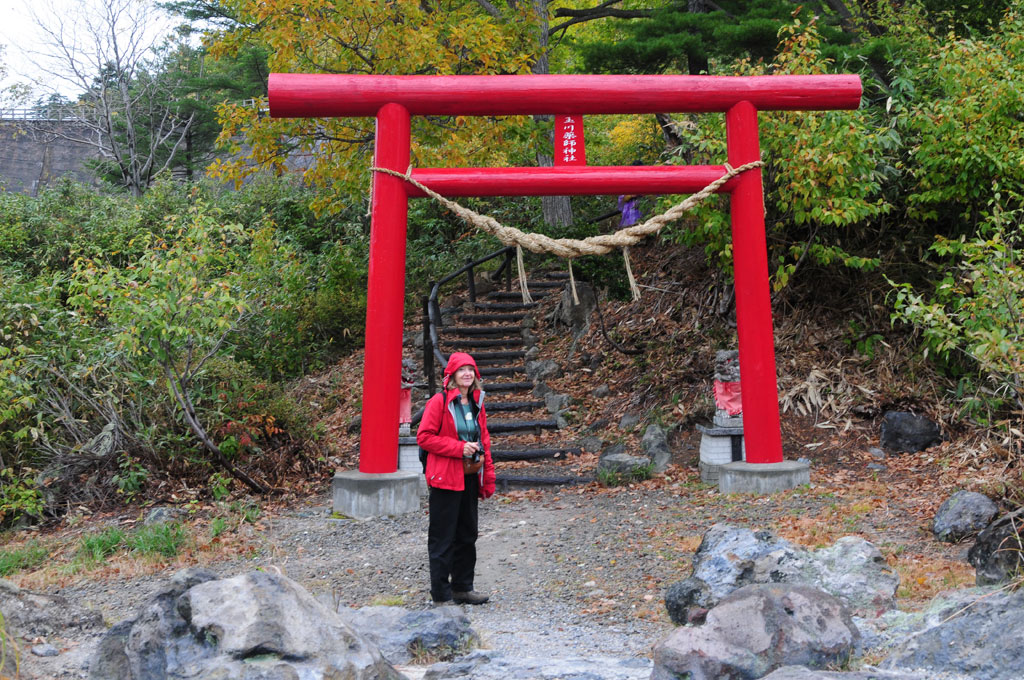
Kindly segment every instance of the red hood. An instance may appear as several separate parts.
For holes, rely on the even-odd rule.
[[[473,366],[477,379],[480,380],[480,373],[475,361],[468,353],[460,352],[455,352],[450,355],[448,363],[444,371],[442,383],[443,388],[447,389],[450,379],[458,369],[466,365]]]

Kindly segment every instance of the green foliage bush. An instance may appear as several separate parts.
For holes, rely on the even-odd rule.
[[[0,499],[0,523],[24,514],[39,515],[45,500],[37,483],[49,479],[46,502],[58,501],[63,491],[86,494],[70,473],[64,479],[52,471],[82,464],[103,470],[93,481],[133,499],[158,475],[196,470],[203,479],[211,474],[189,422],[196,420],[221,437],[249,437],[235,452],[243,463],[293,436],[299,441],[311,432],[306,412],[286,395],[285,381],[324,364],[361,340],[365,314],[365,263],[344,239],[314,241],[344,233],[343,225],[317,220],[307,208],[309,191],[282,181],[266,180],[237,192],[224,192],[212,185],[158,183],[140,200],[114,195],[66,182],[36,198],[0,192],[0,430],[0,471],[13,476]],[[191,414],[174,395],[185,392],[192,401]],[[252,221],[250,225],[229,219],[229,215]],[[109,445],[96,460],[99,444]]]
[[[931,353],[960,379],[958,393],[965,414],[986,425],[992,424],[1002,412],[1024,412],[1024,386],[1021,382],[1024,371],[1024,269],[1020,254],[1024,209],[1019,209],[1012,215],[994,214],[986,234],[969,239],[965,235],[956,240],[938,236],[930,250],[945,272],[930,295],[919,293],[908,283],[893,284],[893,319],[912,323],[922,334],[925,356]],[[998,206],[1002,198],[997,192],[994,203]]]
[[[892,138],[869,108],[853,111],[831,112],[764,112],[759,116],[764,170],[766,222],[773,289],[783,289],[804,262],[825,267],[837,265],[857,269],[873,269],[880,263],[877,257],[857,253],[851,246],[866,243],[873,222],[891,210],[881,191],[881,167]],[[735,75],[762,75],[768,73],[814,74],[836,71],[835,66],[823,55],[821,39],[814,23],[796,21],[782,29],[780,50],[772,63],[741,61],[732,69]],[[665,235],[676,242],[703,246],[710,260],[728,272],[732,263],[732,233],[726,198],[714,197],[695,210],[694,218],[672,226]],[[679,127],[686,143],[676,149],[675,163],[721,163],[725,155],[724,115],[702,114],[693,118],[690,125]],[[662,199],[665,208],[677,199]]]

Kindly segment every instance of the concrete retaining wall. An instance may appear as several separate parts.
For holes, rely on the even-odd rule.
[[[99,157],[95,148],[87,144],[70,141],[64,137],[84,138],[89,132],[80,124],[70,121],[0,121],[0,185],[7,191],[37,195],[41,189],[53,184],[64,175],[69,175],[84,183],[96,184],[97,180],[86,168],[87,161]]]

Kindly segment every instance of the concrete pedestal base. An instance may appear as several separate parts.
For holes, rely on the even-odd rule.
[[[427,495],[428,491],[423,466],[419,459],[419,449],[415,437],[405,437],[399,436],[399,446],[398,469],[401,471],[411,471],[416,473],[419,478],[419,491],[420,495]]]
[[[380,473],[374,474],[351,471],[337,472],[332,481],[333,511],[344,516],[361,519],[402,514],[420,510],[419,479],[423,476],[412,471],[400,470],[393,473]]]
[[[734,462],[721,466],[719,470],[719,490],[723,493],[739,493],[770,494],[810,483],[809,464],[793,461],[783,461],[779,463],[760,463]]]

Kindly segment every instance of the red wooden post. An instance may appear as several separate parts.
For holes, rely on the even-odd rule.
[[[375,173],[373,183],[366,335],[364,364],[359,471],[365,473],[391,473],[397,470],[399,391],[401,380],[401,348],[402,344],[408,203],[403,180],[384,173]],[[410,161],[410,116],[408,110],[397,104],[386,104],[378,111],[374,164],[379,167],[406,172]]]
[[[743,418],[747,463],[777,463],[783,460],[778,404],[777,383],[764,216],[764,198],[760,169],[753,169],[739,176],[731,195],[731,220],[741,380],[743,393]],[[750,102],[740,102],[729,109],[726,115],[728,162],[735,167],[760,158],[757,110]]]

